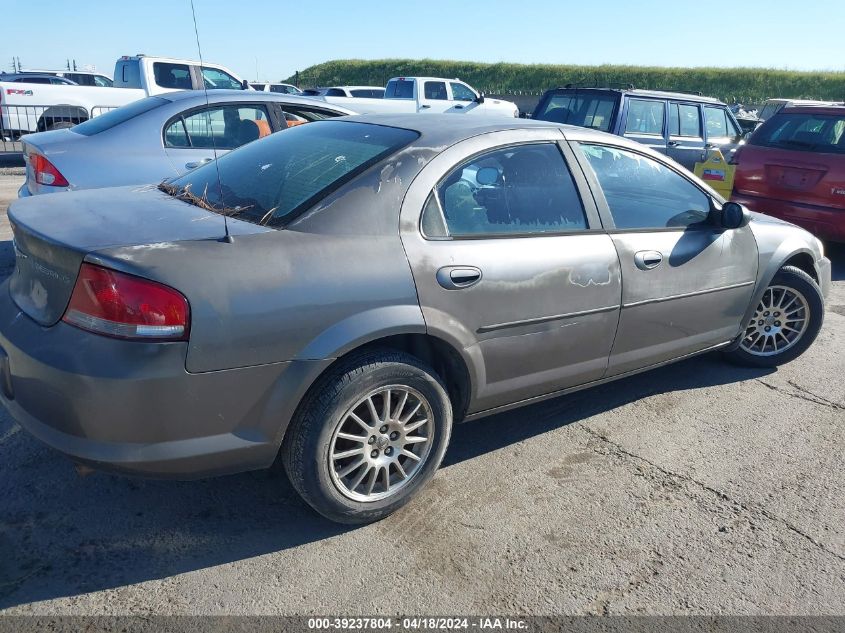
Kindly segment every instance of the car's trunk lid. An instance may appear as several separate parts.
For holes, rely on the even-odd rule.
[[[220,239],[225,235],[224,217],[173,198],[151,186],[86,191],[28,198],[14,203],[9,210],[9,219],[13,231],[16,259],[15,270],[10,279],[11,296],[21,310],[43,326],[53,325],[62,317],[72,292],[81,263],[89,253],[108,247],[164,244],[190,240]],[[263,232],[271,229],[229,218],[229,233],[235,235]]]
[[[845,155],[810,153],[751,145],[742,148],[734,186],[738,193],[803,204],[845,209]]]

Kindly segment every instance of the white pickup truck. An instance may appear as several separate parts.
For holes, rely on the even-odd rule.
[[[321,98],[328,102],[348,107],[360,113],[462,113],[519,117],[518,107],[513,102],[488,98],[460,80],[429,77],[397,77],[389,80],[383,98],[363,98],[332,96],[326,95]]]
[[[147,96],[180,90],[203,89],[250,89],[247,83],[223,66],[186,60],[138,55],[121,57],[116,62],[114,74],[114,87],[71,86],[0,82],[0,130],[4,139],[13,140],[26,133],[70,127],[110,110]]]

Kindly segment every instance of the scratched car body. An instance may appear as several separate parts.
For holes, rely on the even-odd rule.
[[[795,226],[749,212],[725,200],[669,159],[626,139],[590,130],[536,121],[376,115],[316,122],[256,141],[162,186],[107,189],[21,199],[9,210],[17,254],[16,268],[0,297],[0,397],[14,416],[32,434],[78,461],[133,474],[187,478],[268,467],[279,454],[295,487],[315,509],[334,520],[355,523],[379,519],[406,503],[434,474],[446,450],[453,421],[473,419],[621,377],[703,352],[719,349],[738,362],[768,366],[791,360],[810,346],[821,326],[824,297],[830,286],[830,265],[815,237]]]

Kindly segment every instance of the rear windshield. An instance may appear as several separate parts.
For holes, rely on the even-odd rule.
[[[845,113],[837,115],[806,113],[789,113],[788,110],[782,110],[757,130],[748,141],[750,145],[812,152],[845,154]]]
[[[555,93],[532,114],[533,119],[573,125],[595,129],[607,132],[611,130],[614,113],[619,99],[619,95],[613,94],[601,94],[572,91]]]
[[[300,210],[307,208],[381,159],[409,144],[419,136],[417,132],[405,129],[353,122],[319,121],[307,125],[297,126],[249,144],[218,159],[160,186],[162,190],[187,202],[243,220],[262,225],[282,226]]]
[[[72,131],[86,136],[90,136],[112,128],[133,118],[166,104],[168,100],[158,97],[147,97],[107,112],[73,127]]]

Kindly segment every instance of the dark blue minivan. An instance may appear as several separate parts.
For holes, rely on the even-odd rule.
[[[592,128],[630,138],[669,156],[691,171],[696,162],[704,162],[708,149],[719,148],[727,160],[734,154],[743,137],[741,128],[727,106],[719,100],[695,94],[633,89],[567,87],[551,89],[544,93],[531,117],[535,119]]]

